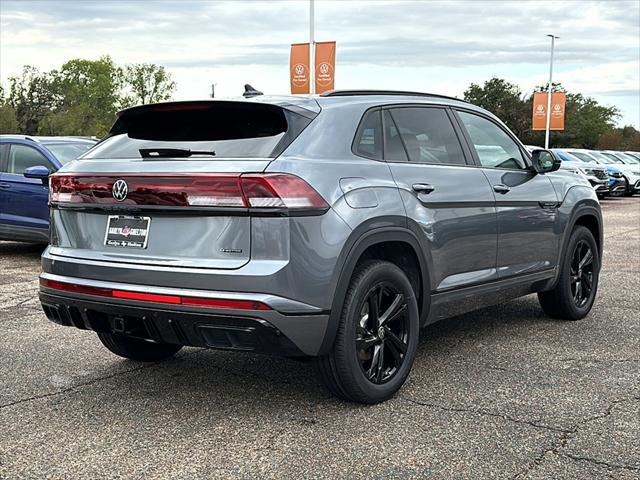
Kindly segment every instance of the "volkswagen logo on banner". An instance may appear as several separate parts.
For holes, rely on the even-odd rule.
[[[128,187],[127,183],[123,180],[119,178],[114,184],[112,188],[112,196],[119,202],[123,201],[127,198],[128,192]]]

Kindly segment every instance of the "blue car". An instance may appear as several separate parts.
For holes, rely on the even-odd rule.
[[[63,165],[83,154],[96,143],[95,139],[76,137],[34,137],[11,135],[0,135],[0,240],[8,240],[38,243],[47,243],[49,226],[48,191],[47,178],[49,174],[55,172]]]

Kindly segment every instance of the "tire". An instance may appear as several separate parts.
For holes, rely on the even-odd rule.
[[[628,178],[624,177],[626,182],[625,190],[624,191],[623,196],[627,197],[631,197],[633,194],[633,188]]]
[[[560,273],[557,284],[553,290],[538,293],[538,298],[543,311],[549,316],[553,318],[571,320],[578,320],[584,318],[590,311],[593,305],[597,291],[600,269],[600,257],[596,242],[590,230],[583,226],[576,226],[572,232],[564,256],[561,260]],[[584,260],[588,255],[586,251],[587,246],[591,254],[591,262]],[[585,262],[582,268],[576,267],[583,259]],[[579,289],[582,295],[577,295]]]
[[[148,362],[157,362],[171,357],[181,349],[181,345],[158,343],[114,333],[98,332],[98,337],[104,346],[113,353],[121,357],[137,361]]]
[[[380,403],[392,397],[405,382],[414,361],[419,335],[419,316],[416,295],[407,276],[399,267],[390,262],[376,260],[365,262],[358,267],[351,280],[344,302],[334,344],[330,353],[315,360],[320,379],[334,395],[349,401],[370,404]],[[378,316],[375,311],[381,312]]]

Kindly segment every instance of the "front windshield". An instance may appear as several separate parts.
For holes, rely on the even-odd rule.
[[[590,154],[598,159],[601,163],[609,164],[620,163],[624,163],[614,157],[612,159],[611,156],[595,151],[590,152]]]
[[[622,158],[623,161],[628,164],[632,164],[634,165],[640,163],[640,160],[639,160],[632,155],[631,154],[623,153],[619,153],[618,156]]]
[[[94,146],[92,143],[85,143],[75,142],[73,143],[65,143],[45,144],[46,147],[63,165],[77,158]]]
[[[588,154],[583,152],[572,152],[572,155],[576,158],[582,161],[582,162],[589,163],[597,162],[595,159]]]
[[[559,151],[555,151],[562,161],[579,162],[583,160],[577,157],[572,153],[565,151],[557,150]]]
[[[604,152],[603,155],[604,155],[613,161],[609,162],[611,163],[624,164],[624,162],[614,154]]]

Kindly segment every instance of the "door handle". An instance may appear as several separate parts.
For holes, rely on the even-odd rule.
[[[509,192],[511,190],[509,186],[502,184],[498,184],[493,186],[494,191],[501,194],[505,194]]]
[[[3,183],[5,182],[1,183],[0,184],[0,189],[7,189],[11,188],[11,184],[7,183]]]
[[[421,193],[428,194],[434,191],[435,187],[433,185],[427,184],[423,184],[419,183],[417,184],[413,184],[412,187],[415,192]]]

